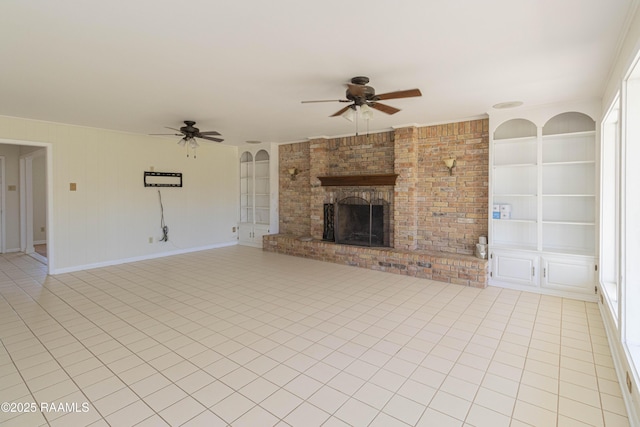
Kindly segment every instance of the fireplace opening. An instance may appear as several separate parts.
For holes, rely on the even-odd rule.
[[[369,201],[359,197],[347,197],[337,202],[337,207],[335,211],[334,228],[336,243],[346,244],[350,245],[388,247],[389,245],[389,226],[388,222],[389,212],[388,204],[381,200],[375,200]]]

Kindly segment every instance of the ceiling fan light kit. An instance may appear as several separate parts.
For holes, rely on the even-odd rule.
[[[362,117],[366,120],[370,120],[373,119],[373,109],[366,104],[364,104],[360,106],[360,113]]]
[[[356,108],[355,104],[349,108],[346,109],[341,115],[343,118],[351,122],[353,122],[357,114]]]

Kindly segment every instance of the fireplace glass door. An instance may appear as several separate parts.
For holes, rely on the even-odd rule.
[[[348,197],[338,201],[335,212],[335,239],[336,243],[363,246],[389,246],[388,229],[388,206],[382,201],[368,201],[359,197]]]

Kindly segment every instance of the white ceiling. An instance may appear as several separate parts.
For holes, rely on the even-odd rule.
[[[125,0],[1,0],[0,5],[0,114],[145,134],[163,132],[165,126],[179,127],[185,119],[195,120],[201,130],[219,130],[228,144],[243,144],[247,139],[274,142],[300,141],[308,137],[354,134],[355,125],[339,117],[328,117],[347,104],[331,103],[301,104],[302,100],[344,98],[345,85],[352,76],[367,75],[378,93],[419,87],[423,97],[384,101],[403,110],[391,117],[376,111],[368,130],[384,130],[396,125],[439,123],[483,115],[496,103],[517,100],[532,105],[599,98],[635,0],[374,0],[362,1],[324,0],[311,2],[302,0]],[[361,121],[360,132],[367,130]]]

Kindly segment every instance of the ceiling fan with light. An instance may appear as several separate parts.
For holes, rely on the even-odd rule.
[[[374,88],[367,85],[369,78],[364,76],[359,76],[351,78],[351,83],[347,84],[346,99],[326,100],[302,101],[302,103],[331,102],[335,102],[352,103],[329,116],[332,117],[341,116],[353,122],[353,118],[358,108],[365,119],[371,118],[373,113],[372,109],[377,110],[390,115],[399,112],[400,109],[378,102],[383,100],[413,97],[418,97],[422,95],[419,89],[412,89],[392,92],[376,95]]]
[[[184,123],[186,125],[178,129],[170,127],[165,128],[181,133],[159,134],[149,134],[152,135],[169,135],[180,136],[184,137],[177,143],[182,147],[187,147],[187,157],[189,157],[189,148],[194,149],[194,158],[196,157],[195,153],[195,149],[199,147],[199,145],[195,138],[203,139],[207,141],[220,142],[224,141],[223,139],[214,137],[215,136],[220,136],[221,134],[216,131],[206,131],[202,132],[194,126],[197,122],[193,121],[185,120]]]

